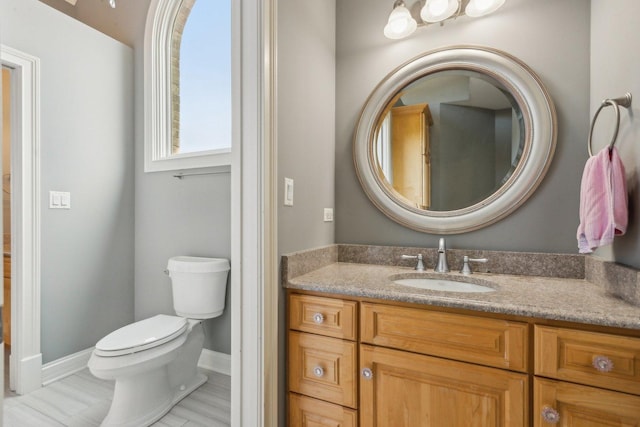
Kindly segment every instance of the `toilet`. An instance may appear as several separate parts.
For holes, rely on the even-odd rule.
[[[169,259],[167,269],[171,279],[175,316],[160,314],[125,326],[111,333],[98,341],[88,363],[91,373],[98,378],[115,381],[114,395],[109,411],[101,426],[136,427],[148,426],[161,418],[179,401],[207,381],[207,377],[197,371],[197,365],[203,346],[204,336],[201,321],[221,315],[224,309],[227,278],[230,267],[228,259],[179,256]]]

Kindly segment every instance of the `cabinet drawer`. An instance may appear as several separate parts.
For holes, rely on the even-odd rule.
[[[535,326],[535,371],[536,375],[544,376],[636,394],[640,394],[640,339],[603,333],[587,332],[569,329],[540,326]]]
[[[355,379],[355,371],[357,363],[356,343],[344,340],[291,331],[289,335],[289,390],[341,405],[356,408],[357,386]]]
[[[337,405],[293,393],[289,393],[289,417],[288,426],[293,427],[298,427],[302,426],[309,427],[357,427],[357,411]]]
[[[524,323],[431,311],[424,309],[418,309],[363,303],[361,307],[361,334],[362,342],[475,363],[523,372],[527,372],[528,348],[528,325]]]
[[[534,378],[534,411],[533,415],[535,427],[545,427],[555,425],[567,427],[604,426],[613,427],[627,427],[640,426],[640,397],[586,386],[557,381]],[[553,423],[553,417],[560,417],[557,421]]]
[[[289,325],[290,329],[319,334],[343,339],[356,340],[357,336],[357,326],[356,322],[357,310],[357,303],[353,301],[345,301],[337,299],[294,294],[289,297]]]

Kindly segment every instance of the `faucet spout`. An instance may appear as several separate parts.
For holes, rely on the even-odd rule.
[[[438,256],[437,263],[434,269],[434,272],[445,273],[450,271],[448,265],[446,255],[446,247],[444,238],[440,238],[438,248]]]

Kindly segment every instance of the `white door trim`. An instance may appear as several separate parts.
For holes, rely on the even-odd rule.
[[[15,69],[12,73],[12,105],[18,106],[12,119],[12,222],[12,282],[11,286],[12,302],[12,337],[10,369],[10,386],[20,395],[40,388],[42,384],[42,356],[40,346],[41,292],[40,285],[40,151],[40,59],[4,45],[0,45],[0,59],[3,65]]]
[[[233,68],[240,70],[240,77],[233,82],[232,98],[240,101],[233,105],[232,191],[231,210],[232,223],[231,234],[232,271],[231,282],[232,327],[231,398],[231,425],[257,427],[277,425],[278,376],[277,269],[275,198],[275,154],[273,94],[274,50],[273,27],[275,0],[242,0],[233,4],[234,33],[233,38]]]

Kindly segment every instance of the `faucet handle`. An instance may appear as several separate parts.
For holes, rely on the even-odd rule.
[[[401,255],[402,260],[403,259],[417,259],[417,264],[415,268],[415,270],[420,271],[424,271],[425,269],[423,261],[423,255],[419,254],[414,256],[412,255]]]
[[[465,275],[469,275],[472,274],[472,271],[469,264],[471,262],[485,263],[488,262],[488,258],[469,258],[468,256],[464,256],[463,259],[463,266],[460,272]]]

